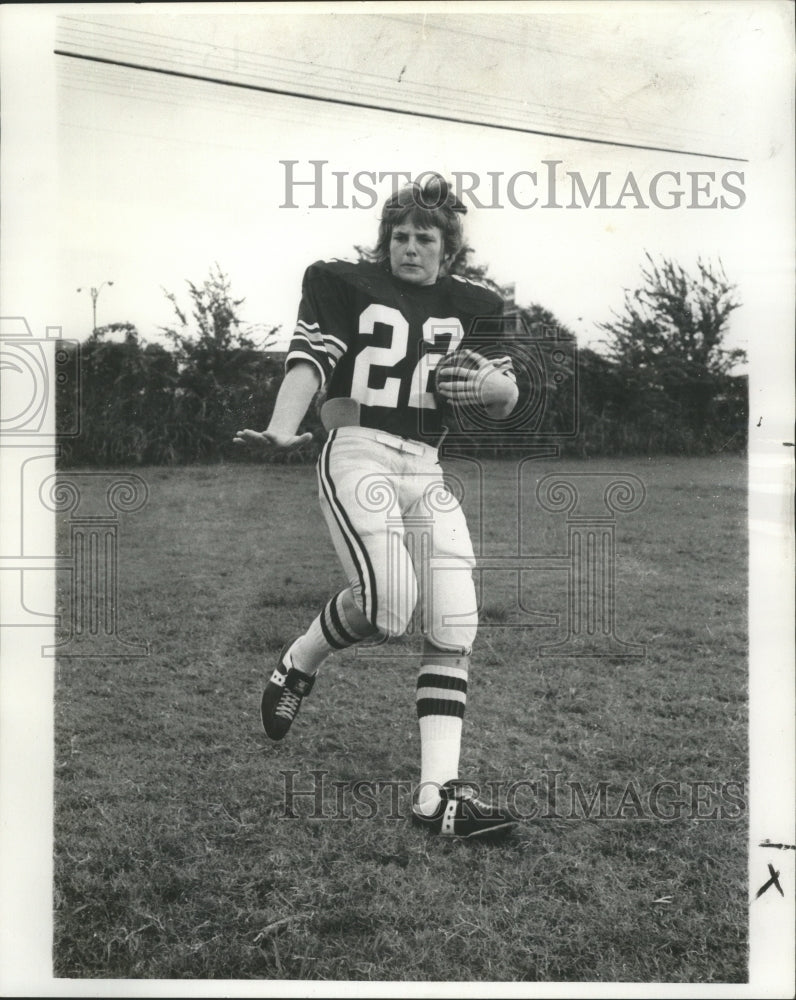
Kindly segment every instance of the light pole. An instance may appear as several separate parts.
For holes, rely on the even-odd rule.
[[[96,318],[96,305],[100,292],[105,285],[111,286],[115,283],[111,280],[103,281],[98,287],[91,287],[90,292],[92,303],[93,323],[92,332],[96,334],[97,325]],[[77,292],[79,293],[83,291],[83,287],[78,287]]]

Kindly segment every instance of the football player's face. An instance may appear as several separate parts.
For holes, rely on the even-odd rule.
[[[390,247],[390,262],[392,274],[405,281],[420,285],[431,285],[437,281],[442,260],[444,247],[442,232],[438,227],[420,228],[408,221],[392,228]]]

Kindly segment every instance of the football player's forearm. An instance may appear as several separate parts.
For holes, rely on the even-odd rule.
[[[279,390],[274,409],[269,425],[269,431],[287,435],[295,434],[298,427],[307,411],[312,400],[319,388],[321,380],[318,370],[309,362],[299,361],[294,363],[286,373]]]

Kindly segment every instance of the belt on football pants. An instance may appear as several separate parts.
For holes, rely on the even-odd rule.
[[[402,437],[376,429],[363,427],[360,422],[360,403],[349,397],[341,397],[328,400],[322,405],[320,414],[324,428],[328,431],[346,428],[355,428],[364,432],[363,436],[400,452],[421,456],[429,452],[435,460],[439,445],[447,433],[447,427],[443,432],[438,442],[434,445]]]

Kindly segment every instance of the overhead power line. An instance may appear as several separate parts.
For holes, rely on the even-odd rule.
[[[464,97],[473,114],[495,112],[496,95],[466,89],[460,86],[450,87],[442,83],[428,84],[407,78],[401,82],[401,98],[413,98],[417,109],[423,102],[441,105],[440,98],[452,95],[460,99]],[[236,71],[244,72],[251,67],[259,71],[266,65],[272,84],[289,87],[307,78],[307,62],[281,55],[254,53],[236,47],[231,64]],[[361,87],[364,79],[373,87],[385,91],[396,84],[394,77],[357,68],[355,74],[350,70],[321,65],[313,60],[313,83],[324,88],[327,92],[350,93],[355,85]],[[579,109],[558,105],[554,108],[528,99],[502,95],[499,100],[503,108],[514,114],[547,114],[550,118],[559,119],[561,128],[590,129],[595,117]],[[123,50],[132,46],[151,51],[152,43],[120,37],[117,31],[69,29],[64,43],[71,48],[94,43],[99,39],[106,46],[117,46],[112,58],[122,61],[135,61],[137,53]],[[202,52],[182,51],[182,46],[161,45],[163,59],[174,59],[177,67],[181,58],[189,66],[202,60]],[[600,122],[627,123],[627,114],[608,115],[604,113],[599,116]],[[701,139],[706,138],[700,131],[681,128],[677,130],[683,134],[683,142],[693,141],[684,135],[690,132]],[[169,37],[155,33],[138,31],[134,33],[171,42]],[[215,46],[214,55],[221,51]],[[130,33],[133,29],[122,29]]]
[[[107,48],[106,57],[135,62],[138,56],[134,49],[143,50],[142,58],[151,57],[153,44],[163,50],[157,54],[162,58],[174,60],[175,67],[180,69],[180,60],[187,66],[201,62],[206,54],[200,44],[180,39],[177,46],[172,36],[116,25],[92,24],[90,32],[79,19],[64,17],[65,27],[61,47],[73,50],[86,46],[90,49],[99,40]],[[234,71],[245,72],[249,67],[261,72],[265,65],[272,83],[288,87],[307,78],[307,62],[287,56],[248,51],[238,46],[232,51],[219,46],[213,46],[214,58],[227,56]],[[385,90],[396,85],[395,74],[375,73],[358,66],[355,72],[348,68],[325,66],[312,60],[312,81],[327,90],[351,92],[355,86],[362,88],[363,80],[368,80],[374,88]],[[412,97],[416,103],[430,100],[439,104],[441,95],[452,95],[460,99],[465,96],[469,108],[481,104],[485,111],[494,112],[496,96],[483,91],[473,91],[459,85],[452,87],[440,82],[429,84],[407,78],[400,81],[401,98]],[[520,99],[501,94],[499,99],[502,106],[519,114],[544,113],[561,119],[561,128],[589,128],[594,116],[580,109],[529,101],[526,95]],[[601,113],[598,120],[627,123],[627,113],[613,115]],[[707,138],[699,131],[681,128],[677,131],[684,133],[692,132],[702,138]],[[384,19],[403,22],[403,19],[380,15]],[[214,70],[223,72],[223,65],[215,64]],[[486,40],[493,36],[479,36]],[[76,27],[65,24],[72,21]]]
[[[304,100],[442,121],[456,124],[471,125],[498,130],[563,139],[601,145],[741,162],[749,162],[743,158],[714,153],[669,147],[625,142],[530,128],[517,125],[478,120],[433,112],[408,109],[345,98],[335,98],[258,84],[232,80],[180,70],[170,69],[82,53],[71,52],[56,48],[53,54],[74,59],[157,74],[175,78],[186,79],[263,93],[270,93]]]
[[[437,79],[433,84],[401,74],[396,81],[399,61],[381,65],[381,72],[375,72],[358,63],[357,68],[325,65],[313,57],[309,62],[281,53],[247,50],[237,43],[234,48],[183,38],[117,23],[61,17],[57,48],[80,53],[92,53],[121,62],[141,63],[190,72],[201,66],[203,74],[256,83],[263,81],[269,86],[305,94],[310,86],[313,94],[348,99],[355,95],[359,102],[374,101],[381,105],[462,117],[472,123],[487,118],[491,124],[516,125],[534,121],[537,132],[587,138],[616,137],[616,142],[631,138],[631,146],[640,147],[639,139],[676,149],[715,148],[723,141],[723,137],[680,125],[673,129],[664,127],[659,113],[632,114],[626,102],[613,113],[605,106],[597,113],[580,106],[573,108],[562,106],[558,94],[554,101],[534,102],[526,92],[522,97],[471,90],[461,78],[453,87]],[[535,27],[538,18],[522,20],[522,28]],[[469,32],[475,38],[498,40],[495,36]],[[380,20],[389,15],[363,15],[363,20]],[[506,39],[514,37],[518,30],[505,28]],[[553,51],[539,46],[540,54]],[[445,27],[443,31],[456,33],[456,29]]]

